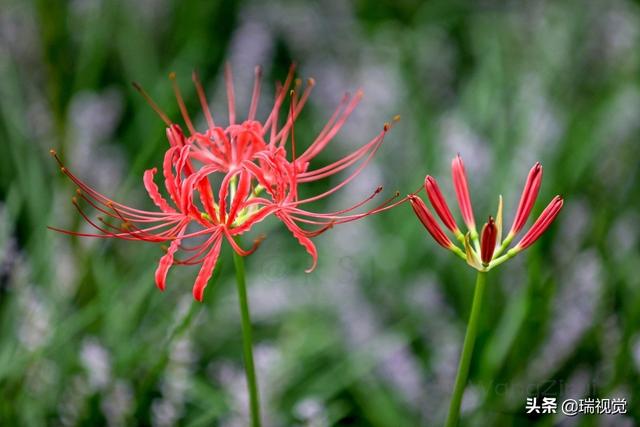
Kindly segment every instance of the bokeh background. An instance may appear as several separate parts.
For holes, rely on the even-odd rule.
[[[546,171],[535,215],[558,192],[567,200],[558,221],[534,247],[489,275],[489,287],[463,410],[464,426],[640,426],[640,300],[639,257],[640,5],[632,0],[516,1],[263,1],[95,0],[51,1],[0,0],[0,426],[248,426],[239,317],[228,247],[201,304],[193,302],[190,291],[196,270],[174,267],[164,294],[154,288],[153,274],[161,249],[148,244],[71,238],[46,230],[46,225],[86,230],[69,201],[75,189],[60,173],[47,151],[55,147],[78,176],[120,201],[142,207],[151,206],[140,182],[143,170],[159,164],[166,145],[163,124],[129,83],[137,80],[175,121],[181,122],[167,74],[175,70],[192,113],[199,110],[189,74],[198,69],[216,116],[227,117],[221,69],[226,59],[233,65],[240,112],[247,107],[254,65],[264,66],[263,118],[276,81],[284,78],[289,63],[297,61],[300,77],[314,77],[318,84],[296,128],[298,145],[308,143],[323,126],[344,92],[363,87],[366,97],[321,161],[333,160],[369,140],[395,113],[403,116],[362,176],[318,209],[346,207],[384,183],[385,195],[416,190],[427,172],[438,177],[453,203],[449,164],[457,151],[465,158],[477,219],[494,212],[499,193],[505,195],[505,220],[510,223],[528,169],[541,160]],[[247,261],[250,300],[254,317],[258,373],[266,426],[440,426],[449,398],[472,296],[474,271],[434,243],[405,205],[375,217],[336,228],[317,238],[321,262],[312,274],[303,273],[310,261],[296,241],[274,221],[263,225],[268,240]],[[629,414],[612,417],[525,414],[526,397],[542,396],[627,398]]]

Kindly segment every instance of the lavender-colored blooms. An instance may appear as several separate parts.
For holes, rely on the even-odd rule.
[[[441,170],[448,170],[451,159],[460,153],[465,160],[465,168],[470,187],[470,194],[479,194],[474,190],[481,187],[478,183],[482,182],[490,171],[492,166],[492,159],[488,151],[486,142],[466,124],[460,114],[456,112],[452,112],[440,118],[440,135],[439,139],[444,149],[444,154],[440,156]],[[442,190],[444,194],[454,194],[449,188],[453,188],[449,180],[445,180],[442,184]]]
[[[124,167],[123,156],[119,149],[114,146],[106,144],[112,136],[119,121],[123,106],[120,92],[115,89],[108,89],[99,94],[90,92],[80,92],[74,96],[71,102],[69,115],[71,132],[74,149],[70,152],[71,166],[81,176],[97,188],[114,190],[120,182]],[[99,162],[99,166],[95,162]]]
[[[567,200],[563,214],[559,216],[557,225],[558,235],[554,242],[553,250],[556,257],[564,263],[568,264],[575,261],[575,255],[583,247],[591,232],[592,210],[587,201],[579,198],[572,198]]]
[[[455,321],[452,312],[440,290],[440,286],[434,277],[427,275],[415,277],[411,287],[413,291],[407,294],[407,306],[424,317],[420,320],[425,324],[421,329],[424,335],[420,337],[425,343],[431,354],[430,370],[427,374],[424,386],[424,394],[421,400],[421,416],[429,423],[441,422],[455,377],[463,335],[461,329],[455,327]]]
[[[49,306],[48,301],[34,285],[29,284],[25,286],[21,286],[18,295],[22,321],[18,330],[18,338],[22,345],[29,351],[35,351],[41,349],[47,342],[53,333],[50,328],[52,317],[51,309]]]
[[[294,405],[293,410],[296,417],[302,420],[305,427],[328,427],[329,425],[328,417],[326,412],[326,408],[322,401],[316,398],[311,397],[307,397],[300,400]]]
[[[81,345],[80,354],[80,360],[87,374],[89,387],[93,391],[100,391],[105,390],[112,380],[111,365],[111,356],[108,350],[99,342],[97,338],[86,338]]]
[[[422,398],[425,386],[422,380],[423,374],[419,362],[407,344],[405,338],[398,335],[395,350],[390,351],[383,359],[380,364],[379,369],[383,377],[400,396],[414,409],[418,409],[423,405]]]
[[[127,420],[135,406],[135,396],[129,381],[118,379],[114,381],[112,386],[102,400],[101,405],[102,410],[107,420],[109,427],[119,427],[127,425]]]
[[[593,324],[600,297],[604,272],[601,259],[593,249],[580,253],[568,271],[560,274],[558,281],[559,285],[559,292],[555,299],[552,313],[550,314],[549,335],[545,344],[538,350],[528,371],[528,378],[532,379],[549,377],[571,353],[583,335]]]
[[[522,138],[523,144],[518,145],[518,149],[513,166],[513,170],[519,170],[519,164],[531,165],[553,153],[565,128],[563,113],[554,103],[553,98],[547,93],[551,90],[546,87],[538,74],[527,74],[523,78],[519,88],[517,106],[523,121],[524,131]]]
[[[260,381],[258,382],[263,422],[264,426],[272,426],[281,425],[277,421],[278,414],[273,411],[275,402],[272,402],[272,397],[277,388],[277,379],[282,356],[277,348],[267,344],[257,344],[254,350],[256,369],[260,374]],[[242,369],[230,362],[214,363],[211,369],[216,380],[220,382],[230,398],[233,411],[228,418],[224,419],[221,425],[225,427],[237,427],[249,425],[249,415],[248,411],[249,399],[247,391],[245,374]]]
[[[640,238],[640,215],[634,211],[629,211],[621,214],[616,220],[612,227],[606,240],[609,246],[609,252],[616,258],[621,260],[626,258],[630,254]]]
[[[49,359],[43,358],[36,364],[29,366],[26,373],[25,382],[27,389],[31,395],[41,399],[47,398],[48,391],[55,387],[60,381],[61,373],[58,367],[54,361]]]
[[[164,372],[160,387],[161,397],[156,399],[152,403],[152,425],[155,427],[162,427],[175,425],[182,417],[185,411],[186,399],[191,386],[191,377],[193,370],[193,364],[197,361],[197,356],[194,351],[193,346],[193,342],[187,334],[174,340],[170,348],[169,360]]]
[[[58,411],[59,421],[63,426],[75,426],[77,423],[87,403],[87,399],[91,392],[90,388],[87,383],[85,376],[77,374],[73,376],[67,385],[59,400],[57,407]]]
[[[640,334],[636,334],[631,341],[631,353],[632,359],[634,363],[636,371],[640,373]]]

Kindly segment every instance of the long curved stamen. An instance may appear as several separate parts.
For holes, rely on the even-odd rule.
[[[277,119],[279,110],[284,100],[289,87],[293,81],[293,77],[296,69],[296,63],[291,63],[287,76],[284,83],[282,85],[278,84],[276,86],[276,99],[271,112],[265,122],[263,128],[263,132],[272,131],[272,136],[270,139],[270,143],[275,144],[275,137],[277,130]]]
[[[192,71],[192,80],[196,88],[197,93],[200,101],[201,107],[204,113],[208,126],[211,131],[215,128],[215,123],[212,116],[206,97],[205,92],[196,71]]]
[[[264,239],[264,235],[260,235],[257,239],[255,239],[253,244],[250,249],[246,250],[240,247],[235,240],[229,230],[225,229],[224,232],[230,245],[232,246],[233,250],[237,253],[242,256],[246,256],[250,255],[256,251]]]
[[[334,112],[316,138],[310,145],[305,152],[301,154],[300,159],[302,161],[307,161],[311,159],[316,153],[321,151],[317,149],[320,141],[323,141],[325,137],[331,129],[333,129],[336,120],[341,113],[342,109],[346,106],[351,98],[350,93],[345,93]]]
[[[383,130],[379,136],[379,140],[373,147],[371,151],[359,166],[343,181],[332,188],[316,196],[311,197],[297,202],[299,203],[306,203],[324,198],[333,193],[337,191],[346,185],[356,177],[368,164],[384,141],[384,135],[391,129],[392,125],[387,123],[384,126]]]
[[[299,99],[296,99],[291,109],[291,112],[287,121],[283,127],[276,136],[276,140],[279,140],[281,145],[284,145],[286,141],[288,133],[294,122],[297,118],[301,112],[308,99],[312,90],[315,85],[315,80],[312,78],[308,78],[306,86]],[[296,94],[296,90],[294,88],[293,93]]]
[[[303,154],[302,153],[301,160],[309,161],[325,148],[327,144],[331,141],[343,126],[362,98],[364,94],[363,90],[358,90],[354,96],[345,108],[340,117],[332,127],[321,137],[319,136]]]
[[[259,100],[261,83],[262,71],[261,67],[257,66],[254,71],[255,76],[254,81],[254,85],[250,105],[248,116],[248,120],[254,120],[257,111]]]
[[[176,73],[172,71],[169,75],[169,79],[171,80],[174,93],[180,110],[186,125],[189,130],[191,135],[195,134],[197,133],[193,125],[182,96],[176,81]]]
[[[140,85],[136,82],[132,82],[133,87],[141,94],[146,101],[167,126],[170,126],[172,123],[168,117],[158,106],[153,100]]]
[[[235,110],[235,94],[233,82],[233,78],[232,71],[230,63],[226,62],[224,69],[224,76],[226,87],[227,92],[228,104],[229,124],[231,125],[235,124],[236,113]]]
[[[54,150],[49,150],[60,166],[61,171],[84,192],[89,195],[97,201],[107,206],[110,203],[122,210],[133,217],[142,219],[152,217],[164,218],[174,214],[169,214],[161,212],[153,212],[141,210],[129,207],[116,202],[101,194],[94,190],[78,178],[66,168]]]

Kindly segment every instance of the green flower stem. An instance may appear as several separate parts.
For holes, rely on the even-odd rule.
[[[236,274],[236,280],[240,307],[242,328],[243,342],[244,365],[249,394],[250,404],[251,427],[261,427],[260,416],[259,397],[254,363],[252,345],[253,347],[251,321],[246,286],[244,263],[243,257],[234,251],[233,255]]]
[[[453,427],[457,426],[464,391],[467,381],[474,344],[476,339],[478,326],[481,310],[483,296],[486,285],[486,272],[478,272],[470,316],[464,341],[453,393],[445,426],[448,427]]]

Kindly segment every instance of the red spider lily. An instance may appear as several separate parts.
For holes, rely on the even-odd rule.
[[[452,161],[452,174],[457,198],[463,218],[468,230],[466,234],[462,234],[457,225],[435,179],[427,175],[424,185],[425,190],[432,205],[442,222],[455,236],[464,247],[464,252],[450,240],[421,199],[414,195],[408,196],[417,216],[438,244],[452,251],[465,260],[470,265],[480,271],[487,271],[514,256],[534,243],[553,221],[558,214],[563,204],[563,200],[559,195],[553,199],[520,241],[503,255],[512,240],[523,227],[532,209],[539,191],[542,175],[542,166],[538,163],[531,169],[509,234],[501,242],[502,230],[502,196],[499,197],[498,211],[494,221],[493,216],[484,224],[479,237],[476,231],[473,213],[464,166],[461,158],[458,154]]]
[[[376,137],[352,153],[329,165],[310,170],[310,163],[336,135],[361,98],[361,91],[353,97],[346,96],[320,133],[303,153],[297,156],[293,125],[309,96],[315,81],[309,79],[299,99],[296,91],[302,83],[293,80],[293,66],[284,83],[277,86],[273,108],[264,122],[256,121],[261,72],[257,67],[253,92],[246,121],[236,124],[235,94],[230,67],[225,68],[230,122],[224,127],[217,125],[214,121],[197,75],[192,76],[208,127],[204,133],[195,130],[175,80],[175,74],[170,75],[178,104],[190,135],[185,135],[138,85],[133,84],[167,125],[168,148],[163,161],[163,180],[168,199],[163,196],[154,181],[157,168],[144,171],[143,183],[158,212],[135,209],[115,202],[90,187],[67,170],[56,153],[52,152],[64,172],[79,188],[79,197],[106,217],[95,222],[82,209],[76,198],[72,201],[84,219],[99,232],[95,233],[79,233],[52,228],[73,235],[169,243],[165,254],[160,260],[155,276],[157,287],[164,291],[169,268],[174,264],[201,265],[193,289],[195,299],[202,301],[204,289],[214,269],[221,250],[222,241],[226,240],[239,255],[246,256],[256,250],[260,239],[247,251],[238,245],[236,238],[270,215],[277,217],[291,232],[312,257],[311,271],[317,264],[317,251],[311,239],[338,224],[353,221],[389,209],[405,200],[394,201],[397,195],[373,208],[361,213],[352,213],[382,192],[379,186],[372,195],[348,208],[334,212],[320,213],[305,210],[303,205],[325,198],[351,182],[373,158],[391,127],[388,123]],[[355,168],[347,177],[325,192],[308,198],[299,198],[299,185],[329,177],[357,164]],[[289,111],[281,128],[278,117],[288,93],[290,97]],[[286,148],[287,139],[291,139],[291,153],[289,157]],[[215,191],[212,187],[213,182],[220,182]],[[316,227],[310,230],[302,226]],[[189,241],[198,242],[190,246]]]

